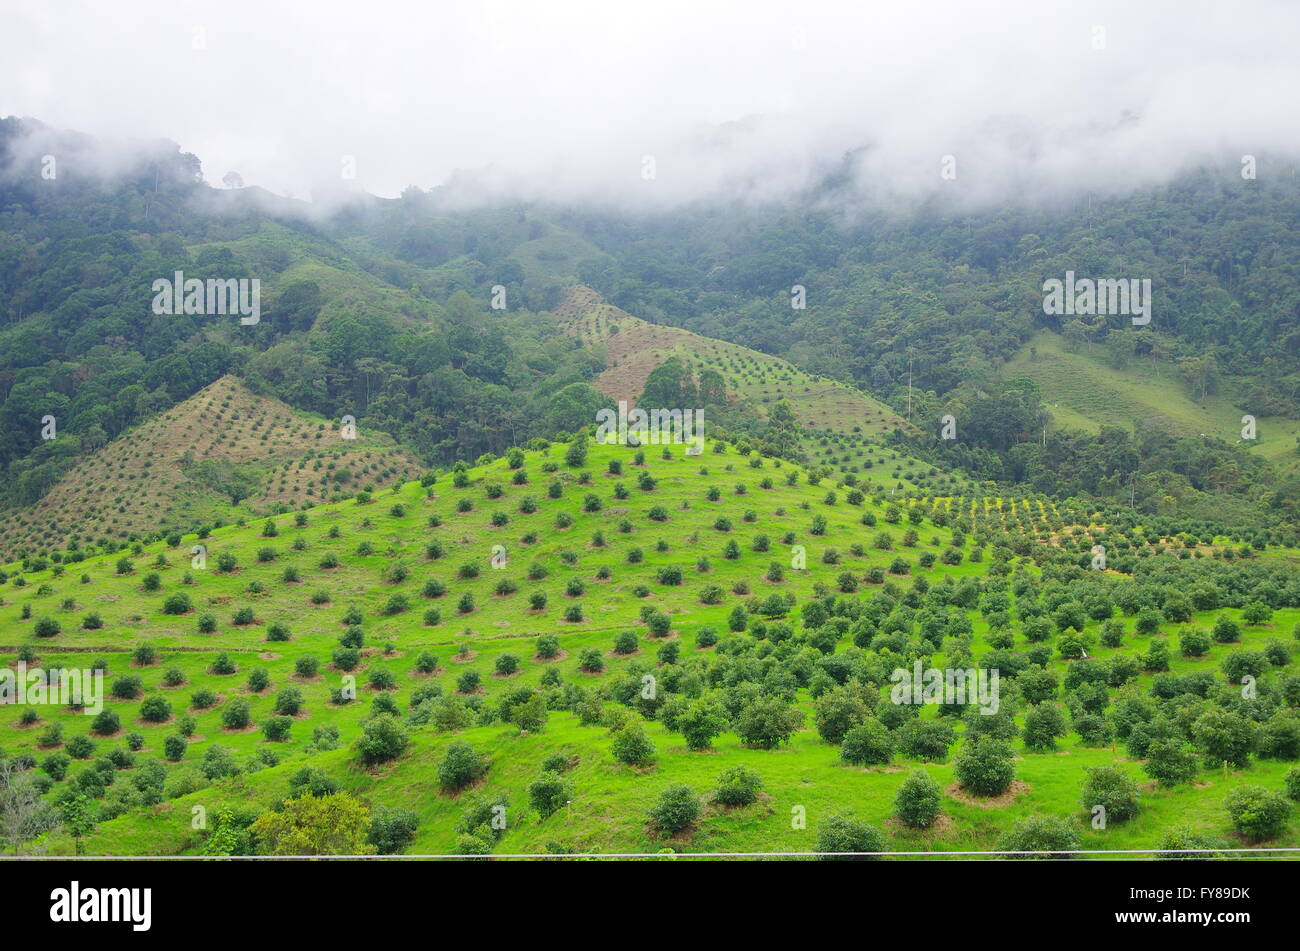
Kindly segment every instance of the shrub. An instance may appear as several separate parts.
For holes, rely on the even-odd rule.
[[[1180,633],[1179,638],[1180,651],[1183,656],[1190,657],[1201,657],[1210,649],[1210,638],[1204,631],[1197,628],[1191,628]]]
[[[135,675],[120,675],[114,679],[110,692],[115,699],[131,700],[138,698],[142,691],[142,681],[140,677]]]
[[[1218,615],[1212,630],[1213,640],[1218,643],[1234,643],[1240,640],[1241,634],[1240,626],[1225,615]]]
[[[363,729],[362,736],[357,740],[355,749],[363,765],[372,766],[395,759],[405,751],[409,744],[409,734],[393,715],[382,714],[367,721]]]
[[[143,719],[152,723],[162,723],[168,720],[172,714],[171,704],[164,698],[154,694],[143,701],[140,708],[140,714]]]
[[[763,786],[761,776],[752,768],[742,765],[738,765],[725,770],[719,775],[718,785],[713,795],[713,801],[726,806],[747,806],[757,801],[759,793]]]
[[[545,698],[540,694],[534,693],[526,701],[514,705],[510,710],[509,720],[514,723],[522,732],[538,732],[544,728],[548,717],[548,710]]]
[[[199,710],[205,710],[210,708],[215,705],[217,698],[216,694],[212,691],[206,688],[201,688],[193,693],[190,698],[192,707]]]
[[[1294,800],[1300,801],[1300,767],[1291,767],[1284,776],[1284,782],[1287,792],[1288,797]]]
[[[948,723],[941,720],[921,720],[913,718],[898,731],[898,748],[906,754],[915,758],[928,761],[941,762],[947,759],[949,749],[955,738],[953,727]]]
[[[649,811],[650,821],[661,835],[672,835],[683,831],[691,826],[698,820],[701,810],[700,798],[690,787],[683,784],[672,784],[663,790],[656,804]]]
[[[181,593],[174,593],[164,600],[163,613],[170,615],[182,615],[187,613],[192,610],[192,602],[188,595]]]
[[[1259,732],[1257,749],[1260,756],[1286,760],[1294,760],[1300,757],[1300,719],[1291,711],[1279,711],[1263,724]]]
[[[954,765],[954,774],[963,788],[977,796],[1000,796],[1009,789],[1015,777],[1012,748],[1005,742],[987,734],[976,736],[973,741],[964,742]]]
[[[1292,808],[1283,795],[1258,785],[1248,785],[1232,790],[1224,800],[1224,805],[1238,833],[1250,840],[1256,842],[1275,838],[1283,832]]]
[[[1260,677],[1268,667],[1268,660],[1262,652],[1250,650],[1235,650],[1228,654],[1221,663],[1221,668],[1230,683],[1241,683],[1245,676]]]
[[[1168,830],[1162,837],[1160,843],[1161,852],[1156,856],[1161,859],[1170,860],[1204,859],[1219,857],[1215,850],[1224,848],[1223,844],[1210,837],[1199,834],[1184,825]],[[1193,854],[1187,850],[1199,850]]]
[[[360,651],[354,648],[340,647],[333,651],[331,658],[333,665],[340,670],[347,672],[353,671],[359,666],[361,658]]]
[[[437,769],[438,780],[442,789],[448,791],[460,790],[474,782],[487,772],[488,766],[486,760],[473,750],[469,744],[463,741],[456,741],[449,745]]]
[[[251,709],[247,700],[237,697],[227,702],[222,710],[221,717],[223,728],[234,730],[247,728],[251,722]]]
[[[1137,815],[1140,807],[1140,798],[1138,786],[1122,769],[1114,766],[1085,767],[1086,778],[1081,793],[1081,805],[1090,812],[1097,806],[1103,806],[1106,821],[1125,821]]]
[[[58,782],[66,778],[72,758],[63,752],[54,752],[42,759],[41,768],[53,781]]]
[[[366,840],[374,847],[376,854],[385,855],[403,854],[414,839],[418,826],[418,817],[415,812],[401,808],[380,807],[372,813]]]
[[[744,708],[735,723],[735,731],[747,746],[770,750],[787,741],[802,724],[804,715],[777,697],[767,697],[755,701]]]
[[[826,860],[845,853],[867,853],[884,851],[886,842],[882,832],[856,818],[853,813],[845,811],[831,816],[818,825],[817,850]],[[845,856],[849,858],[875,858],[875,856]]]
[[[848,731],[853,727],[865,721],[871,711],[858,691],[843,687],[837,687],[821,696],[816,703],[815,723],[818,733],[825,742],[834,745],[839,745]]]
[[[92,733],[101,736],[113,736],[121,729],[120,718],[116,711],[106,708],[94,717],[91,728]]]
[[[1010,858],[1069,858],[1068,853],[1075,851],[1081,846],[1078,834],[1074,826],[1063,818],[1052,816],[1029,816],[1015,820],[1012,828],[1001,841],[1000,848],[1005,851],[1015,853],[1042,852],[1051,853],[1047,855],[1018,854],[1006,856]]]
[[[274,742],[284,741],[289,739],[293,723],[292,717],[280,715],[268,718],[263,724],[263,733],[267,740]]]
[[[303,694],[299,688],[290,686],[281,689],[277,695],[273,711],[276,715],[295,716],[300,713],[303,705]]]
[[[1147,747],[1143,770],[1163,787],[1169,787],[1188,781],[1196,775],[1198,766],[1196,753],[1180,738],[1152,740]]]
[[[541,768],[545,771],[560,773],[565,772],[576,764],[576,757],[571,757],[565,754],[559,753],[551,754],[544,758],[541,764]]]
[[[632,722],[617,731],[614,735],[611,751],[617,760],[631,766],[647,766],[654,761],[655,749],[640,722]]]
[[[697,751],[711,748],[713,739],[726,729],[727,722],[724,710],[714,701],[703,699],[693,703],[679,715],[675,724],[676,730],[682,733],[690,750]]]
[[[1047,751],[1056,749],[1056,739],[1065,734],[1066,726],[1063,715],[1055,705],[1044,703],[1026,710],[1023,737],[1026,748],[1036,751]]]
[[[849,729],[844,735],[841,750],[841,759],[850,764],[860,766],[889,764],[892,753],[892,742],[889,730],[885,725],[875,718],[869,718],[860,724]]]
[[[328,776],[323,770],[313,767],[304,767],[290,777],[289,784],[290,798],[299,798],[305,795],[320,797],[334,794],[340,791],[338,783]]]
[[[1272,609],[1264,603],[1257,600],[1246,605],[1242,610],[1242,618],[1248,625],[1258,625],[1267,623],[1271,620],[1273,613]]]
[[[36,623],[34,630],[35,636],[42,638],[47,638],[57,636],[61,631],[61,625],[56,619],[48,617],[41,617]]]
[[[894,800],[895,810],[899,820],[909,827],[917,829],[927,829],[932,825],[938,816],[941,797],[941,788],[924,770],[913,770],[901,786]]]
[[[530,805],[545,819],[557,811],[573,798],[573,785],[563,778],[558,772],[544,771],[542,775],[532,782],[526,789]]]
[[[188,748],[188,743],[185,737],[178,734],[172,734],[165,738],[163,745],[164,755],[167,760],[174,762],[181,760],[184,756]]]
[[[1254,722],[1242,716],[1221,708],[1215,707],[1208,710],[1195,720],[1192,726],[1192,735],[1196,745],[1204,751],[1206,765],[1211,767],[1220,765],[1225,762],[1239,768],[1246,766],[1250,755],[1258,744],[1258,728]]]

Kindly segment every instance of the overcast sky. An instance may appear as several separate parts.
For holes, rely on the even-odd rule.
[[[913,195],[940,187],[943,156],[953,155],[958,178],[947,185],[984,198],[1049,188],[1123,188],[1168,176],[1188,161],[1300,150],[1299,3],[1190,0],[1105,3],[997,2],[709,2],[705,0],[535,0],[528,2],[333,0],[230,2],[52,0],[5,4],[0,11],[0,114],[34,116],[54,125],[102,135],[172,139],[201,158],[209,183],[236,169],[247,183],[306,198],[317,183],[339,181],[346,155],[355,157],[357,182],[381,196],[442,183],[457,170],[493,169],[491,180],[544,198],[675,201],[724,190],[771,194],[798,186],[818,164],[868,144],[856,167],[864,187],[885,195]],[[1278,164],[1261,166],[1260,175],[1283,174]]]

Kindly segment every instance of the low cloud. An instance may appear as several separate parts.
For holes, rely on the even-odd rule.
[[[1166,180],[1191,164],[1237,162],[1243,154],[1284,157],[1261,165],[1259,176],[1290,174],[1289,156],[1300,153],[1300,126],[1289,118],[1300,95],[1300,62],[1292,47],[1300,28],[1300,6],[1283,1],[1247,3],[880,3],[477,3],[315,2],[309,5],[138,0],[126,8],[82,2],[12,5],[0,13],[0,114],[27,115],[99,136],[174,140],[201,158],[210,184],[236,169],[246,183],[301,198],[359,188],[384,196],[453,182],[463,200],[535,199],[655,207],[717,196],[760,200],[789,196],[832,169],[848,169],[862,193],[879,201],[914,202],[941,191],[973,206],[1083,191],[1110,193]]]

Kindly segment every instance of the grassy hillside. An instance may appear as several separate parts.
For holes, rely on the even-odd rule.
[[[1103,424],[1131,429],[1138,420],[1152,425],[1161,422],[1182,435],[1204,434],[1233,442],[1240,440],[1242,414],[1251,411],[1235,402],[1230,386],[1204,399],[1193,399],[1170,362],[1137,359],[1125,370],[1106,363],[1096,345],[1086,345],[1078,352],[1068,352],[1060,335],[1042,330],[1004,366],[1003,377],[1032,379],[1039,387],[1057,425],[1097,432]],[[1285,418],[1258,416],[1257,441],[1251,450],[1286,468],[1300,465],[1297,449],[1300,421]]]
[[[508,259],[520,262],[527,280],[535,282],[574,282],[578,280],[578,263],[604,257],[598,249],[580,237],[568,231],[549,226],[547,234],[523,243],[513,249]]]
[[[205,833],[192,827],[195,805],[214,817],[224,809],[262,809],[289,794],[289,777],[310,764],[371,805],[408,807],[420,817],[412,852],[447,852],[462,845],[458,823],[478,796],[508,797],[508,823],[496,852],[538,852],[553,844],[576,851],[813,850],[818,824],[843,807],[884,830],[893,850],[993,849],[1019,816],[1066,816],[1087,848],[1155,847],[1174,824],[1223,838],[1232,836],[1222,798],[1240,784],[1281,788],[1284,760],[1252,758],[1247,768],[1206,770],[1192,783],[1155,789],[1121,744],[1087,742],[1069,731],[1054,750],[1038,752],[1014,741],[1016,781],[1009,796],[983,801],[956,787],[951,755],[929,764],[898,752],[886,767],[849,767],[815,729],[814,703],[844,672],[832,660],[887,669],[905,660],[889,631],[809,619],[814,599],[866,605],[887,596],[890,616],[926,591],[979,583],[991,594],[1004,571],[1039,580],[1034,560],[998,552],[1002,530],[1028,533],[1085,557],[1093,539],[1088,517],[1034,500],[855,498],[849,486],[810,485],[796,467],[710,448],[699,458],[599,445],[579,466],[567,466],[561,445],[467,471],[212,532],[202,569],[189,561],[195,536],[23,572],[11,565],[0,608],[0,664],[104,661],[119,723],[108,723],[47,793],[56,798],[73,783],[101,793],[99,826],[84,844],[89,854],[178,854],[203,849]],[[612,757],[610,727],[625,722],[648,673],[668,696],[695,696],[707,689],[790,693],[804,726],[770,751],[743,745],[732,724],[703,752],[693,752],[644,705],[655,764],[633,768]],[[1093,661],[1137,655],[1168,641],[1173,673],[1212,672],[1231,650],[1261,648],[1300,622],[1300,608],[1284,607],[1263,623],[1245,625],[1239,645],[1216,644],[1201,658],[1178,656],[1181,632],[1242,611],[1232,606],[1138,635],[1135,617],[1121,614],[1122,644],[1100,646],[1096,619],[1083,629]],[[646,810],[671,782],[708,794],[722,769],[743,763],[756,769],[765,783],[758,803],[740,808],[709,807],[689,832],[665,840],[647,823]],[[44,705],[28,723],[15,712],[0,725],[0,748],[41,765],[93,726],[85,714]],[[1140,817],[1094,831],[1078,798],[1083,766],[1116,763],[1143,786]],[[379,704],[410,713],[417,691],[437,709],[433,722],[411,724],[411,747],[394,762],[364,769],[350,748]],[[909,771],[920,766],[943,787],[942,820],[927,833],[907,831],[891,817],[893,795]],[[467,741],[492,761],[485,778],[464,793],[439,792],[435,767],[453,740]],[[556,752],[571,757],[572,803],[545,819],[529,807],[526,788]],[[543,728],[522,732],[493,713],[520,686],[543,692],[551,711]],[[948,612],[947,622],[970,621],[970,653],[981,658],[1006,631],[994,608],[968,605]],[[291,686],[302,698],[287,739],[271,741],[261,732]],[[167,762],[161,791],[152,766],[188,715],[193,727],[179,762]],[[228,749],[240,773],[211,782],[203,772],[213,747]],[[606,722],[584,725],[570,705],[579,696],[600,697]],[[1157,558],[1183,543],[1153,535],[1123,555]],[[1072,668],[1062,640],[1048,643],[1047,670],[1061,678]],[[225,714],[242,699],[250,708],[249,726],[225,726]],[[1188,557],[1214,563],[1229,541],[1213,539]],[[365,637],[356,658],[339,647],[351,624]],[[73,851],[66,830],[57,830],[42,845],[54,853]],[[336,695],[355,660],[357,700]],[[167,700],[158,723],[142,718],[151,697]],[[748,605],[744,633],[728,633],[735,608]],[[930,659],[938,665],[962,651],[957,637]],[[1122,575],[1092,572],[1087,584],[1123,583]],[[1136,696],[1151,689],[1148,671],[1130,681]],[[538,635],[555,635],[558,649],[548,660]],[[1294,824],[1271,845],[1299,845]],[[1016,624],[1016,652],[1034,649]],[[619,653],[614,639],[625,630],[636,635]]]
[[[826,467],[842,476],[849,475],[888,492],[965,490],[970,482],[957,474],[946,474],[901,452],[881,445],[881,437],[895,429],[910,430],[908,423],[885,404],[863,392],[833,380],[810,374],[782,359],[732,343],[703,336],[675,327],[650,323],[607,303],[597,292],[580,285],[569,287],[555,313],[565,331],[604,355],[607,368],[591,383],[600,393],[635,406],[651,371],[673,356],[698,373],[710,368],[722,375],[731,405],[753,408],[762,419],[778,401],[787,400],[807,435],[803,449],[811,465]]]
[[[415,458],[395,448],[390,439],[360,433],[356,440],[341,440],[337,423],[307,416],[274,399],[255,394],[235,378],[228,375],[91,454],[67,474],[40,501],[0,521],[0,557],[12,558],[21,549],[41,550],[91,545],[100,539],[125,540],[172,527],[183,528],[270,512],[275,505],[297,508],[345,492],[353,493],[367,483],[385,484],[413,478],[422,470]]]
[[[800,424],[807,429],[879,436],[895,428],[906,428],[906,422],[884,404],[860,391],[828,379],[811,375],[782,359],[731,343],[706,337],[679,328],[649,323],[605,302],[598,293],[581,285],[568,288],[563,302],[554,310],[564,329],[589,346],[604,348],[608,365],[593,384],[600,392],[634,406],[651,371],[673,355],[698,371],[711,368],[722,374],[731,401],[756,407],[762,415],[780,400],[788,400]]]

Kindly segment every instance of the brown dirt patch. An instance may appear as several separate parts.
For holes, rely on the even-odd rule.
[[[1016,799],[1030,791],[1031,787],[1026,783],[1020,780],[1014,780],[1006,792],[998,796],[990,797],[984,797],[972,795],[955,783],[948,787],[945,791],[949,797],[964,804],[986,809],[1003,808],[1013,803]]]

